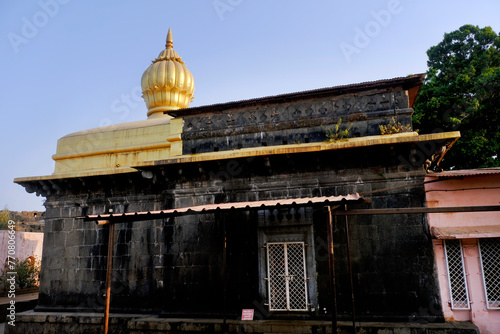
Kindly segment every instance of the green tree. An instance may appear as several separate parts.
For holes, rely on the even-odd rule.
[[[31,256],[22,261],[17,258],[15,258],[13,262],[5,262],[2,276],[0,277],[0,281],[3,285],[3,291],[7,291],[10,285],[7,280],[9,277],[8,272],[16,272],[16,283],[20,289],[38,287],[39,285],[39,276],[41,268],[41,261],[34,256]],[[12,265],[15,267],[13,268],[9,267]]]
[[[8,225],[8,221],[11,219],[10,216],[10,212],[7,207],[6,205],[5,208],[1,211],[0,212],[0,230],[4,230],[7,229]]]
[[[445,34],[442,42],[427,51],[428,59],[428,69],[425,81],[414,107],[415,111],[413,119],[414,127],[422,133],[427,133],[449,131],[461,131],[461,137],[448,152],[440,165],[446,169],[454,168],[458,169],[500,166],[499,154],[500,147],[500,37],[489,27],[481,28],[471,25],[464,25],[455,31]]]

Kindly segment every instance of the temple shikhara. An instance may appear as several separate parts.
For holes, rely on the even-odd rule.
[[[427,218],[424,181],[428,170],[436,166],[460,135],[459,131],[418,135],[412,128],[413,105],[423,81],[423,74],[189,108],[195,92],[194,77],[173,47],[172,33],[169,29],[165,48],[144,72],[141,83],[147,109],[143,120],[79,131],[60,138],[54,156],[54,174],[14,179],[28,191],[46,197],[45,232],[38,306],[34,310],[17,316],[16,327],[9,328],[7,333],[101,333],[104,325],[110,333],[193,333],[197,332],[264,333],[331,333],[333,327],[341,333],[352,332],[353,322],[367,333],[423,327],[428,332],[477,333],[477,328],[470,322],[455,322],[444,316],[433,245]],[[381,134],[391,124],[405,131]]]

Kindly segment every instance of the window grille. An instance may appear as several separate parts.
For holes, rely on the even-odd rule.
[[[484,239],[480,239],[479,244],[481,265],[483,281],[488,309],[500,309],[500,238],[486,238]]]
[[[445,254],[445,259],[448,277],[448,282],[451,299],[451,309],[469,309],[470,307],[467,286],[466,276],[464,266],[462,245],[460,240],[446,240],[444,244]]]
[[[268,243],[267,246],[269,307],[270,311],[307,311],[308,307],[307,285],[307,281],[305,265],[305,251],[303,242],[285,242],[281,243]]]

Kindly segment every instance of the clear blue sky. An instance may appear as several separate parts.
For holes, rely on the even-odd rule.
[[[191,106],[196,106],[403,76],[426,72],[427,49],[441,41],[444,33],[454,31],[464,24],[490,26],[498,33],[500,29],[500,1],[494,0],[462,1],[417,0],[307,1],[285,0],[130,1],[124,0],[95,1],[57,0],[23,1],[8,0],[0,2],[0,107],[4,120],[1,124],[0,209],[7,205],[10,210],[43,210],[43,198],[28,193],[20,186],[13,183],[15,177],[48,175],[53,173],[54,163],[51,157],[55,152],[57,140],[68,133],[109,124],[146,119],[146,106],[139,98],[140,80],[143,72],[163,48],[168,28],[172,27],[174,47],[194,75],[196,87],[195,98]]]

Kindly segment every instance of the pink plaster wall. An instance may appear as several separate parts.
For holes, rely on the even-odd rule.
[[[33,255],[39,260],[41,260],[43,245],[43,240],[44,234],[39,232],[24,232],[16,231],[15,236],[15,258],[16,258],[22,261],[29,257]],[[2,230],[0,233],[0,259],[1,263],[0,270],[3,270],[3,265],[8,255],[8,245],[9,235],[8,230]]]
[[[474,322],[481,332],[489,334],[500,333],[500,310],[487,310],[479,257],[478,243],[477,239],[462,239],[464,262],[471,305],[471,310],[451,310],[449,292],[442,240],[434,240],[434,247],[436,258],[436,264],[440,285],[444,316],[447,320],[470,321]],[[459,180],[447,179],[441,182],[428,183],[425,185],[427,202],[428,207],[479,206],[500,204],[500,174],[478,176],[466,176]],[[480,212],[476,213],[462,213],[428,214],[429,227],[447,227],[485,225],[500,225],[500,212]],[[426,181],[436,180],[436,177],[427,177]]]
[[[500,205],[500,174],[498,175],[470,176],[465,177],[461,180],[447,180],[439,182],[429,183],[425,184],[427,205],[429,207],[464,206],[495,205]],[[500,224],[500,212],[482,212],[478,213],[459,213],[429,214],[429,222],[431,226],[442,227],[479,225],[496,225]],[[433,177],[427,177],[426,181],[436,180]]]

